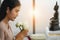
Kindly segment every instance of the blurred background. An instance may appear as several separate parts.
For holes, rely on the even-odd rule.
[[[53,8],[54,8],[55,5],[56,4],[56,1],[58,2],[58,5],[59,5],[59,10],[58,11],[59,11],[59,15],[60,15],[60,0],[35,0],[36,15],[35,15],[36,26],[35,26],[36,27],[35,30],[36,30],[36,35],[37,33],[44,33],[46,31],[46,27],[49,27],[50,25],[49,25],[50,19],[54,15],[54,12],[55,12]],[[25,23],[29,30],[29,34],[32,34],[33,33],[33,26],[32,26],[33,24],[32,24],[32,17],[33,15],[32,15],[32,0],[19,0],[21,2],[21,8],[18,17],[15,19],[15,21],[12,22],[12,21],[9,22],[10,25],[11,25],[11,28],[12,28],[14,35],[16,35],[20,31],[18,28],[17,29],[15,25],[17,22],[20,22],[20,23]],[[2,3],[3,0],[0,0],[0,3]],[[59,21],[60,21],[60,18],[59,18]],[[59,17],[60,17],[60,16]]]

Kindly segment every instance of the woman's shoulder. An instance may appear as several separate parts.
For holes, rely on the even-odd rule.
[[[0,29],[4,30],[5,28],[3,23],[1,21],[0,23]]]

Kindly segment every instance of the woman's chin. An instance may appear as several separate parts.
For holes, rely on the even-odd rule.
[[[12,21],[16,20],[14,19],[10,20]]]
[[[11,21],[14,21],[16,18],[17,17],[13,18],[12,17]]]

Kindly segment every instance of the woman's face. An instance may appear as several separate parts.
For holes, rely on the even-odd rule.
[[[9,19],[10,20],[14,21],[17,16],[18,16],[18,11],[19,13],[20,6],[17,6],[15,7],[11,10],[10,11],[8,7],[7,10],[7,16]]]

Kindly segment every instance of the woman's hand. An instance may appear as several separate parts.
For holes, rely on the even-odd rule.
[[[29,30],[24,29],[23,31],[18,33],[16,36],[16,40],[23,40],[26,35],[27,37],[28,31]]]

